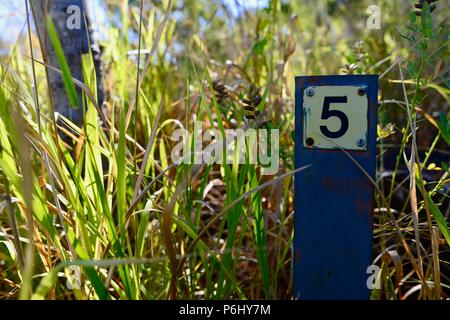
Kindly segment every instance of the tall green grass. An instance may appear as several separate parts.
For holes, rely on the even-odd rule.
[[[410,298],[439,299],[448,297],[450,280],[448,254],[450,245],[448,195],[441,190],[449,183],[448,163],[428,163],[435,150],[448,148],[448,83],[444,33],[447,23],[442,12],[432,13],[426,8],[421,18],[410,19],[411,2],[382,2],[392,12],[406,8],[404,15],[386,17],[383,31],[347,30],[360,21],[345,14],[349,10],[365,10],[366,0],[349,9],[339,4],[325,12],[312,4],[270,1],[266,9],[246,12],[230,26],[224,18],[213,14],[218,7],[215,1],[204,5],[189,3],[181,9],[178,2],[165,1],[163,5],[148,7],[145,0],[137,6],[121,0],[110,2],[110,12],[120,12],[120,28],[113,23],[107,30],[109,39],[104,45],[106,101],[102,106],[97,99],[97,77],[91,53],[83,55],[83,79],[73,79],[61,49],[61,41],[50,26],[50,38],[58,56],[59,66],[48,66],[40,55],[39,42],[34,34],[29,35],[32,46],[21,44],[22,37],[0,61],[0,194],[0,261],[0,298],[47,299],[254,299],[291,297],[291,246],[293,238],[293,112],[294,75],[303,74],[333,74],[346,64],[356,64],[352,72],[381,74],[379,154],[381,159],[389,144],[395,144],[399,153],[388,187],[381,177],[377,180],[377,209],[375,213],[374,262],[382,268],[378,278],[381,288],[372,291],[373,299],[397,299]],[[226,129],[245,125],[241,101],[250,83],[262,88],[264,102],[259,107],[266,112],[272,127],[280,130],[280,172],[274,176],[262,176],[259,164],[192,164],[172,161],[170,154],[176,143],[170,139],[174,129],[185,128],[191,133],[185,142],[192,152],[195,148],[194,118],[201,121],[203,130],[217,128],[223,135]],[[85,124],[80,128],[61,115],[64,126],[57,126],[45,72],[58,72],[63,76],[68,99],[77,106],[76,85],[81,89]],[[213,80],[224,81],[231,96],[224,102],[218,100],[213,87]],[[408,190],[401,208],[394,207],[394,199],[404,187]],[[430,167],[439,173],[438,181],[427,181],[422,175]],[[405,181],[398,181],[401,166],[411,168]],[[363,40],[363,60],[352,45]],[[428,147],[426,159],[419,158],[418,149]],[[69,137],[70,143],[59,138],[57,130]],[[73,270],[81,270],[80,278],[74,280]],[[173,11],[184,13],[184,19],[177,19]],[[197,20],[209,18],[209,24],[199,24]],[[432,107],[442,112],[441,116],[434,115]],[[128,54],[137,48],[138,54]]]

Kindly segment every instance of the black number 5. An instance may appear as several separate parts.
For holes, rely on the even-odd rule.
[[[332,117],[338,117],[341,123],[341,127],[336,131],[330,131],[327,126],[323,125],[320,126],[320,130],[326,137],[330,138],[334,138],[334,139],[342,137],[347,131],[349,127],[349,122],[348,118],[344,112],[337,110],[330,110],[330,103],[347,103],[347,96],[331,96],[329,97],[325,97],[323,107],[321,118],[322,120],[326,120]]]

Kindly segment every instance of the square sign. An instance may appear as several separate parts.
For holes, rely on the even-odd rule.
[[[345,85],[313,85],[305,88],[303,92],[303,128],[304,132],[303,139],[303,146],[308,148],[331,149],[360,150],[367,151],[368,113],[368,99],[366,86],[361,85],[357,86]]]

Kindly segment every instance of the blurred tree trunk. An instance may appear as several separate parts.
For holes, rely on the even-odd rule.
[[[100,50],[93,39],[87,35],[92,35],[92,29],[86,26],[84,16],[89,23],[90,19],[85,9],[87,8],[83,0],[33,0],[30,1],[35,18],[44,57],[44,59],[49,65],[60,69],[55,52],[49,39],[45,23],[47,13],[52,18],[63,48],[64,53],[73,77],[83,82],[82,69],[82,54],[89,53],[89,42],[91,39],[91,47],[96,66],[98,87],[98,102],[101,105],[103,99],[100,70]],[[79,104],[77,109],[71,107],[65,90],[63,80],[60,74],[49,69],[48,71],[50,83],[50,87],[55,111],[63,115],[80,127],[83,122],[83,113],[81,93],[81,89],[77,87]]]

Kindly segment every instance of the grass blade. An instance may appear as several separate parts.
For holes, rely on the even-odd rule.
[[[78,108],[78,95],[74,84],[72,78],[71,72],[64,54],[61,43],[57,34],[52,18],[49,16],[47,16],[47,27],[50,39],[55,51],[56,56],[62,72],[62,76],[64,84],[70,104],[74,108]]]

